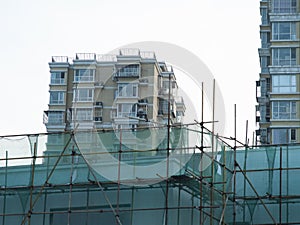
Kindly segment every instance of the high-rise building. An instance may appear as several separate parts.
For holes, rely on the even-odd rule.
[[[259,48],[259,55],[261,71],[259,81],[257,81],[257,100],[258,104],[256,108],[256,120],[259,124],[259,129],[257,132],[258,141],[262,144],[272,144],[300,142],[300,44],[300,2],[297,0],[260,0],[261,25],[260,28],[261,48]]]
[[[66,131],[73,130],[75,127],[80,130],[114,128],[135,129],[139,127],[156,126],[160,124],[167,124],[169,118],[171,124],[180,123],[184,115],[185,107],[182,97],[177,96],[178,88],[175,76],[172,67],[167,66],[165,62],[158,62],[153,52],[143,52],[138,49],[121,49],[118,55],[99,55],[87,53],[77,54],[74,59],[67,57],[52,57],[52,62],[49,63],[51,76],[49,109],[45,112],[44,121],[48,132]]]
[[[64,57],[52,57],[52,62],[49,63],[51,76],[50,85],[50,95],[49,108],[44,115],[44,122],[48,132],[84,131],[91,130],[95,131],[100,129],[102,130],[127,131],[133,134],[140,129],[146,130],[149,128],[157,130],[163,126],[179,125],[182,124],[185,110],[185,105],[182,97],[178,96],[178,87],[173,69],[164,62],[157,61],[155,54],[152,52],[144,52],[137,49],[121,49],[117,55],[100,55],[88,53],[76,54],[76,58]],[[57,138],[48,139],[47,148],[52,154],[64,144],[66,140],[59,140],[59,134]],[[80,137],[81,141],[90,144],[92,136],[87,134],[87,137]],[[114,146],[118,149],[119,140],[111,140],[110,146]],[[136,146],[135,140],[132,140],[129,145]],[[146,144],[140,139],[141,144]],[[153,139],[157,139],[152,135]]]

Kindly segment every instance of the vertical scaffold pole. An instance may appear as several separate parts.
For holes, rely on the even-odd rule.
[[[35,167],[37,155],[37,144],[38,143],[34,142],[34,150],[32,162],[31,176],[30,193],[30,202],[29,204],[30,208],[27,214],[28,220],[28,225],[32,224],[31,223],[31,218],[33,207],[33,195],[34,183]]]
[[[168,225],[168,207],[169,189],[169,164],[170,146],[170,115],[171,107],[170,103],[171,97],[171,73],[170,71],[168,78],[169,84],[168,101],[168,113],[167,130],[167,150],[166,167],[166,184],[165,201],[165,225]]]
[[[119,210],[120,210],[119,206],[120,198],[120,180],[121,168],[122,146],[122,127],[120,130],[120,142],[118,156],[118,178],[117,183],[118,187],[117,194],[117,206],[116,211],[118,217],[119,215]],[[116,220],[116,224],[119,225],[118,220]]]
[[[215,78],[213,81],[213,96],[212,115],[212,132],[211,137],[212,135],[211,148],[211,155],[212,153],[211,162],[211,181],[210,200],[210,225],[213,225],[214,211],[213,205],[214,203],[214,188],[213,190],[214,184],[214,161],[215,155],[214,157],[215,133],[214,127],[215,129]]]
[[[280,174],[279,189],[279,224],[282,224],[282,146],[280,146]]]
[[[6,196],[7,192],[6,194],[7,185],[7,181],[8,165],[8,151],[6,151],[5,164],[5,185],[4,189],[5,187],[4,196],[3,207],[3,211],[2,224],[5,225],[5,220],[6,214],[5,216],[6,210]]]
[[[234,177],[233,198],[233,224],[236,224],[236,163],[237,165],[236,158],[236,146],[237,144],[236,139],[237,141],[236,121],[237,117],[236,112],[236,104],[234,104],[234,150],[233,148],[234,152]]]
[[[202,93],[201,97],[202,101],[201,103],[202,107],[201,116],[201,147],[203,150],[204,140],[203,142],[204,136],[204,100],[204,84],[202,81]],[[200,225],[202,225],[204,220],[203,205],[203,197],[204,199],[203,191],[203,187],[202,182],[199,183],[200,187],[200,215],[199,222],[200,220]],[[200,176],[202,179],[203,175],[203,162],[202,164],[203,157],[203,153],[201,150],[200,157]]]

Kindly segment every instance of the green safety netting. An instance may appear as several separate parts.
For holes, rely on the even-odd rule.
[[[130,224],[295,224],[300,223],[300,216],[298,212],[300,205],[300,191],[298,179],[300,172],[300,145],[293,145],[249,147],[232,147],[210,132],[204,132],[198,124],[189,126],[173,127],[169,131],[165,128],[154,128],[142,130],[110,130],[12,136],[0,138],[0,224],[100,224]]]

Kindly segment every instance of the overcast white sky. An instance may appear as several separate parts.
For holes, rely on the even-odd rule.
[[[49,1],[31,0],[12,0],[0,2],[0,25],[1,29],[0,42],[0,102],[1,106],[0,117],[0,135],[13,134],[45,132],[45,128],[42,122],[43,111],[48,109],[49,93],[49,81],[50,77],[48,63],[53,55],[63,55],[74,56],[76,52],[86,52],[105,53],[126,44],[143,41],[161,41],[178,45],[196,54],[209,68],[214,75],[221,89],[225,102],[228,128],[226,132],[226,136],[232,136],[233,106],[237,103],[238,127],[239,136],[242,140],[245,135],[245,121],[249,119],[249,127],[252,132],[255,128],[255,82],[259,76],[259,60],[257,50],[259,46],[259,0],[154,0],[150,1],[136,0],[53,0]]]

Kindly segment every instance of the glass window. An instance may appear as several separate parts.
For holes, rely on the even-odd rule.
[[[296,119],[296,102],[294,101],[274,101],[272,104],[272,119]]]
[[[295,93],[296,91],[296,76],[294,75],[273,75],[272,78],[272,92],[275,93]]]
[[[296,65],[296,48],[274,48],[272,51],[272,63],[274,66],[279,65],[281,66],[286,65],[293,66],[291,65]]]
[[[118,104],[117,111],[117,117],[136,117],[137,109],[137,104],[130,104],[124,103],[126,104]]]
[[[48,114],[48,124],[53,125],[62,125],[64,122],[64,112],[58,111],[49,111]]]
[[[288,143],[288,130],[286,129],[273,129],[272,132],[272,143],[275,144],[283,144]]]
[[[80,101],[84,102],[93,101],[93,97],[94,91],[93,89],[89,89],[82,88],[74,90],[74,97],[73,99],[76,103],[76,101]]]
[[[76,109],[75,112],[74,111],[76,121],[87,121],[92,120],[92,117],[93,113],[92,109]]]
[[[296,38],[296,23],[294,22],[274,22],[272,26],[272,39],[275,40],[295,40]]]
[[[273,129],[272,132],[272,143],[275,144],[284,144],[292,142],[295,142],[297,137],[296,136],[296,129],[292,128],[293,129],[281,128],[279,129]]]
[[[134,64],[130,65],[124,66],[120,68],[119,68],[116,75],[120,77],[138,77],[139,75],[139,70],[140,72],[139,65],[137,64]]]
[[[78,69],[76,70],[75,71],[74,81],[76,82],[93,82],[94,80],[94,74],[95,70],[91,69]]]
[[[290,141],[292,142],[296,141],[297,137],[296,139],[296,129],[290,129]]]
[[[51,79],[50,83],[53,84],[65,84],[65,72],[51,72]]]
[[[137,84],[133,84],[131,83],[127,84],[123,83],[124,84],[119,84],[118,87],[118,96],[121,97],[136,97],[138,96],[137,89],[138,91],[138,86]]]
[[[276,13],[296,13],[297,7],[296,0],[273,0],[273,12]]]
[[[65,93],[62,91],[50,91],[50,104],[55,104],[59,105],[64,104],[64,99]]]

